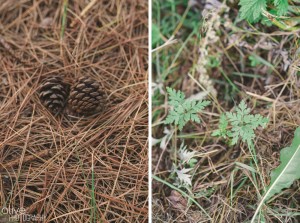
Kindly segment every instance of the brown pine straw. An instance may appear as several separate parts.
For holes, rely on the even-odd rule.
[[[5,1],[0,0],[0,7],[0,133],[0,207],[25,208],[27,214],[44,216],[47,222],[146,222],[148,211],[148,136],[147,71],[148,45],[147,40],[148,34],[147,1],[132,1],[128,0],[110,1],[86,1],[17,0]],[[55,117],[45,109],[39,100],[37,90],[42,79],[53,75],[60,75],[71,85],[77,77],[89,76],[97,80],[110,98],[105,111],[90,117],[75,117],[66,108],[62,115]],[[62,20],[66,11],[66,25],[63,31]],[[94,184],[92,179],[94,173]]]

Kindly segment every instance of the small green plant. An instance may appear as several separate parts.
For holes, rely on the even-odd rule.
[[[266,11],[267,7],[267,3],[271,2],[271,6],[276,8],[271,12],[277,16],[281,16],[286,14],[288,12],[288,8],[289,4],[288,5],[288,0],[273,0],[269,1],[265,0],[240,0],[239,5],[241,6],[240,10],[241,16],[241,18],[246,20],[252,23],[260,21],[263,17],[263,12]]]
[[[260,178],[263,185],[264,185],[264,182],[258,166],[258,160],[256,154],[255,147],[254,149],[255,130],[260,126],[265,128],[269,120],[259,114],[254,115],[250,114],[250,108],[247,107],[246,103],[243,99],[235,110],[235,112],[227,112],[221,115],[219,123],[219,129],[214,131],[212,134],[214,136],[220,136],[224,138],[230,138],[230,144],[233,145],[237,144],[239,139],[247,145],[252,156],[252,160],[255,164],[257,173]]]
[[[219,125],[219,129],[212,133],[213,136],[220,136],[224,138],[228,137],[231,141],[231,145],[236,145],[239,139],[248,144],[248,146],[252,145],[253,140],[255,136],[254,130],[260,126],[264,128],[268,124],[268,119],[258,114],[254,115],[250,114],[250,110],[247,106],[244,99],[235,110],[235,112],[226,112],[226,116],[223,114],[221,115]],[[232,127],[231,129],[227,129],[229,121]]]
[[[220,117],[218,128],[220,129],[215,130],[212,134],[212,136],[219,136],[224,138],[225,140],[227,137],[228,130],[227,132],[228,121],[225,114],[223,112]]]
[[[188,121],[193,121],[197,123],[200,123],[200,118],[199,120],[198,113],[200,112],[207,106],[210,104],[210,101],[201,101],[191,100],[185,99],[185,96],[183,92],[167,87],[167,91],[169,96],[169,103],[172,107],[169,111],[169,113],[164,123],[167,124],[171,124],[173,123],[179,127],[179,131],[180,129],[181,131]]]
[[[255,67],[261,64],[261,61],[257,59],[257,57],[251,55],[249,56],[250,64],[252,67]]]
[[[220,55],[215,55],[217,56],[208,56],[208,61],[206,65],[211,68],[216,68],[220,66],[221,64]]]

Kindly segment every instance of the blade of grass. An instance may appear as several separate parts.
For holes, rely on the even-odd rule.
[[[63,39],[66,25],[67,9],[68,4],[68,0],[64,0],[63,5],[63,11],[62,20],[61,29],[60,36],[61,40]]]
[[[162,80],[166,80],[167,77],[170,73],[172,67],[173,69],[173,67],[177,61],[177,60],[181,54],[184,49],[186,49],[186,46],[189,41],[195,33],[196,32],[192,32],[188,37],[182,44],[175,56],[170,65],[167,69],[162,75]]]
[[[233,89],[235,91],[240,92],[239,88],[234,84],[222,68],[219,68],[219,70],[226,80],[230,85]]]
[[[246,73],[238,72],[233,72],[232,75],[245,77],[256,78],[261,78],[263,77],[257,74]]]
[[[96,201],[95,192],[95,184],[94,167],[94,154],[92,154],[92,164],[91,171],[92,177],[91,181],[92,179],[91,185],[92,183],[91,187],[92,185],[91,192],[91,207],[92,205],[91,212],[91,223],[96,223],[97,221],[97,213],[96,215],[97,211]]]
[[[283,81],[284,81],[284,79],[274,66],[275,65],[273,65],[269,62],[260,56],[256,54],[252,53],[250,54],[258,61],[268,67],[274,72],[275,72],[278,77]]]

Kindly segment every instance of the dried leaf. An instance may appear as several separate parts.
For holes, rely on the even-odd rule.
[[[191,186],[192,184],[191,179],[191,175],[186,173],[188,173],[188,172],[192,170],[192,168],[187,168],[189,169],[184,168],[181,170],[175,170],[176,174],[177,174],[178,178],[184,185],[188,185]]]
[[[196,152],[197,151],[191,151],[191,152],[186,149],[186,145],[185,147],[182,143],[178,152],[178,154],[179,158],[183,164],[186,163],[187,163],[195,156]]]

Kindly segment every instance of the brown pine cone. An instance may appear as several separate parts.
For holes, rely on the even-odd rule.
[[[62,79],[61,77],[55,76],[54,77],[46,78],[42,83],[39,90],[39,97],[42,103],[52,114],[56,115],[60,113],[63,109],[65,106],[68,97],[69,91],[69,85],[65,84]]]
[[[103,110],[106,103],[106,96],[105,92],[100,89],[100,87],[99,83],[95,80],[89,77],[80,77],[77,82],[72,86],[68,103],[71,110],[72,111],[80,115],[90,115],[99,111]]]

